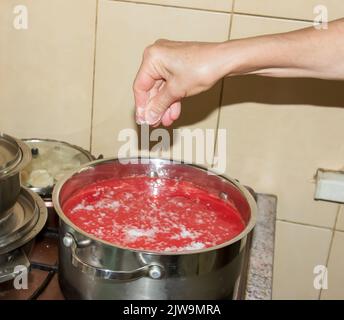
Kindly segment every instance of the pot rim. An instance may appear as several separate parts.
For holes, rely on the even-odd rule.
[[[56,184],[53,190],[52,201],[55,209],[60,219],[69,226],[82,235],[94,241],[99,242],[108,246],[141,254],[171,256],[198,254],[204,253],[221,249],[241,240],[253,229],[256,223],[257,206],[256,202],[251,194],[248,190],[235,180],[225,175],[215,175],[219,178],[223,180],[227,183],[232,183],[245,198],[250,208],[250,217],[246,226],[242,232],[235,237],[225,242],[215,246],[203,249],[174,252],[165,252],[134,249],[118,245],[112,243],[98,238],[91,234],[88,234],[73,223],[68,219],[61,208],[59,198],[60,192],[63,186],[69,179],[78,174],[90,169],[98,164],[110,162],[114,162],[136,160],[140,162],[141,160],[152,161],[157,161],[179,165],[195,168],[204,172],[210,171],[208,169],[199,165],[189,163],[182,161],[163,158],[138,157],[126,158],[121,158],[112,157],[108,158],[97,160],[84,165],[67,175],[59,181]]]
[[[8,135],[4,133],[0,133],[0,137],[1,136],[17,144],[18,148],[18,150],[20,153],[20,157],[14,165],[4,169],[2,171],[0,174],[0,180],[4,180],[14,175],[19,174],[21,170],[25,168],[29,163],[31,160],[31,151],[27,144],[26,144],[22,141],[12,136]]]

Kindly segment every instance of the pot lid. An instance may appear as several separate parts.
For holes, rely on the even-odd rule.
[[[0,134],[0,176],[8,172],[16,166],[20,161],[22,157],[22,153],[19,145],[15,139],[9,136],[4,134]]]
[[[15,174],[21,171],[23,167],[24,167],[30,162],[31,158],[31,154],[30,150],[25,143],[12,137],[2,133],[0,133],[0,179],[10,175]]]
[[[52,189],[57,181],[66,174],[84,164],[94,160],[94,157],[87,151],[77,146],[61,141],[45,139],[24,139],[23,141],[28,145],[31,150],[32,156],[32,160],[28,166],[21,172],[22,184],[27,187],[43,196],[47,196],[51,195]]]
[[[42,229],[47,219],[47,210],[42,199],[33,192],[23,187],[15,205],[0,221],[0,255],[16,249],[22,246],[35,237]]]

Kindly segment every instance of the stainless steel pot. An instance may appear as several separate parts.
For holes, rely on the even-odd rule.
[[[114,159],[94,161],[57,183],[53,193],[53,202],[60,219],[59,260],[59,280],[61,288],[66,298],[79,299],[228,299],[235,297],[239,279],[247,236],[255,225],[256,204],[250,193],[233,179],[208,174],[204,169],[191,165],[174,163],[168,160],[152,159],[143,159],[137,164],[127,163]],[[229,199],[234,202],[246,224],[245,228],[241,234],[227,242],[214,247],[190,252],[166,253],[157,253],[139,250],[134,250],[114,245],[96,238],[75,226],[64,214],[62,208],[66,200],[86,185],[97,181],[115,177],[122,178],[136,174],[170,178],[176,178],[190,181],[214,194],[219,195],[225,201]]]
[[[31,153],[29,148],[23,142],[5,134],[0,133],[0,224],[1,222],[1,218],[8,215],[8,211],[13,207],[16,202],[21,190],[20,181],[20,171],[31,161]]]
[[[47,219],[47,210],[42,199],[38,195],[26,188],[22,188],[18,198],[14,206],[10,211],[10,213],[0,222],[0,283],[13,279],[16,275],[15,266],[22,265],[28,267],[30,266],[28,255],[34,243],[34,239],[44,226]]]

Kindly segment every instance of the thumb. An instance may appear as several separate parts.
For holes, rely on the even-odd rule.
[[[153,125],[159,122],[165,112],[172,104],[178,100],[178,97],[174,94],[173,94],[171,89],[168,83],[166,83],[156,95],[148,102],[145,113],[145,119],[148,123],[149,125]]]

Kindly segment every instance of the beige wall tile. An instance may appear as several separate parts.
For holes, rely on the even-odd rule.
[[[141,61],[142,53],[145,47],[161,37],[173,39],[187,40],[218,41],[224,40],[228,37],[229,23],[229,14],[218,13],[166,7],[107,1],[101,1],[99,11],[96,63],[95,92],[94,118],[93,125],[93,149],[95,153],[102,153],[108,156],[115,156],[123,143],[116,140],[121,129],[128,128],[138,129],[133,119],[134,105],[132,89],[132,83]],[[213,90],[190,99],[185,100],[183,104],[183,117],[174,127],[205,128],[216,128],[218,108],[220,97],[220,89],[217,85]]]
[[[25,0],[18,2],[2,0],[0,6],[0,109],[1,113],[0,122],[0,130],[19,137],[46,137],[67,140],[87,148],[89,147],[90,137],[92,91],[96,0],[37,0],[33,1]],[[14,3],[26,5],[28,10],[28,30],[17,30],[13,27],[14,11]]]
[[[344,298],[344,249],[344,233],[336,231],[334,235],[328,266],[328,289],[323,289],[321,293],[321,299],[332,299],[343,300]]]
[[[326,265],[326,261],[328,253],[331,237],[331,231],[326,229],[295,224],[281,221],[277,221],[276,226],[275,254],[274,259],[273,282],[273,299],[318,299],[320,292],[313,287],[314,275],[313,271],[315,266],[320,265]]]
[[[277,33],[287,32],[311,26],[311,23],[307,22],[287,20],[286,19],[266,18],[235,14],[233,17],[233,21],[231,31],[231,39],[236,39],[249,37],[268,34]]]
[[[167,6],[174,6],[190,8],[209,10],[229,12],[231,11],[232,7],[233,0],[125,0],[123,1],[136,2],[154,4],[162,5]]]
[[[337,111],[336,109],[329,108],[325,110],[313,107],[288,105],[268,106],[264,104],[247,102],[239,104],[230,104],[226,101],[227,106],[221,109],[220,128],[229,128],[228,142],[227,173],[231,176],[238,178],[241,182],[251,186],[260,192],[272,193],[278,195],[278,206],[277,215],[279,219],[311,224],[328,227],[333,227],[338,206],[334,204],[313,200],[315,186],[312,178],[318,167],[339,168],[344,155],[344,151],[340,144],[341,129],[340,124],[344,119],[344,110]],[[248,80],[241,80],[237,83],[226,82],[226,89],[239,94],[235,89],[239,86],[249,88],[252,83]],[[269,88],[270,80],[253,79],[262,83],[262,87]],[[288,87],[281,83],[277,83],[278,90],[282,91]]]
[[[312,20],[318,15],[313,13],[314,7],[320,4],[327,6],[329,20],[343,17],[344,13],[344,8],[342,0],[325,0],[321,1],[315,0],[304,0],[300,1],[296,0],[291,0],[287,1],[283,0],[235,0],[235,12],[247,13],[277,17],[304,19]]]
[[[314,187],[313,176],[319,167],[337,169],[343,167],[344,147],[342,141],[343,134],[344,108],[335,108],[344,106],[344,84],[340,82],[298,79],[281,79],[253,76],[229,78],[225,82],[220,121],[220,127],[229,129],[228,143],[227,174],[238,178],[242,183],[250,185],[260,192],[272,193],[278,195],[278,218],[280,219],[333,228],[337,211],[337,204],[313,201]],[[252,36],[267,32],[278,32],[291,30],[300,27],[301,23],[282,20],[242,16],[234,16],[232,37]]]
[[[338,213],[338,217],[336,225],[336,229],[342,231],[344,231],[344,205],[341,205]]]

